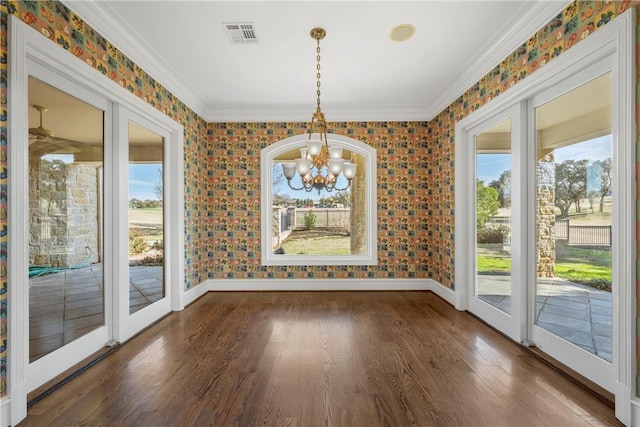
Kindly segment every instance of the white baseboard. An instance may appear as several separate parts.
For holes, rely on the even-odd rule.
[[[631,418],[627,423],[627,420],[621,420],[629,426],[640,426],[640,398],[637,397],[630,401],[630,406]],[[617,401],[616,404],[617,407]]]
[[[192,303],[205,294],[210,290],[208,284],[209,280],[205,280],[205,281],[198,285],[193,287],[185,292],[182,296],[181,307],[183,309],[187,306]]]
[[[11,414],[10,410],[11,402],[9,398],[5,398],[0,401],[0,427],[6,427],[11,425],[11,420],[10,416]]]
[[[450,304],[455,307],[456,295],[454,289],[448,288],[436,281],[431,279],[427,279],[431,282],[430,290]]]
[[[406,279],[408,280],[392,279],[249,279],[245,280],[241,279],[210,279],[205,282],[211,291],[377,291],[400,290],[429,290],[429,284],[427,279]]]
[[[208,279],[188,290],[182,295],[183,308],[192,303],[208,292],[239,291],[387,291],[420,290],[431,291],[452,305],[455,301],[455,291],[440,284],[432,279],[425,279],[283,279]]]

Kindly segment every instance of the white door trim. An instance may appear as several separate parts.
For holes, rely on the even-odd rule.
[[[157,123],[161,123],[171,135],[169,156],[173,162],[173,174],[169,187],[173,200],[168,215],[173,226],[169,228],[167,237],[173,242],[170,248],[174,263],[167,275],[173,310],[184,309],[185,293],[184,254],[184,182],[183,149],[184,127],[166,115],[96,71],[69,52],[53,44],[35,30],[11,14],[9,20],[9,58],[8,98],[9,114],[8,129],[9,145],[8,149],[9,197],[8,281],[9,285],[8,317],[9,321],[8,394],[2,403],[2,407],[10,407],[9,421],[15,425],[26,416],[26,408],[28,388],[28,324],[24,318],[24,313],[28,313],[28,280],[24,277],[28,267],[26,253],[27,230],[20,218],[25,214],[22,210],[28,193],[27,184],[20,176],[27,167],[27,158],[14,148],[13,141],[26,141],[28,124],[27,95],[27,59],[31,60],[54,74],[58,74],[114,104],[119,104]],[[109,249],[109,242],[105,241],[105,254]],[[105,281],[110,280],[105,270]],[[105,177],[110,173],[105,169]]]

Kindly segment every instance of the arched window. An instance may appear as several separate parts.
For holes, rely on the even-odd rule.
[[[355,177],[348,182],[344,177],[332,191],[312,189],[300,189],[302,182],[298,174],[289,180],[284,176],[282,164],[292,162],[301,156],[300,151],[308,143],[308,134],[301,134],[281,140],[263,149],[261,155],[262,265],[375,265],[377,261],[376,180],[376,150],[366,144],[348,137],[332,134],[327,134],[328,146],[343,148],[343,157],[356,165]]]

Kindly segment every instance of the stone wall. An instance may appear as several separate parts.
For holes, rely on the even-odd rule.
[[[538,151],[537,172],[537,187],[536,204],[537,208],[536,217],[536,243],[537,247],[536,256],[536,277],[554,277],[556,256],[555,251],[555,165],[553,150]]]
[[[98,262],[100,258],[98,187],[98,170],[95,164],[68,163],[58,160],[44,160],[38,159],[30,162],[29,181],[29,219],[30,223],[29,264],[33,266],[72,267]]]

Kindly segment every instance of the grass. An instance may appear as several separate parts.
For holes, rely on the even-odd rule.
[[[579,248],[559,245],[556,248],[556,276],[563,279],[601,289],[610,289],[612,276],[611,259],[611,250]],[[511,262],[510,255],[502,250],[502,244],[484,244],[478,246],[477,268],[479,272],[488,273],[507,273],[511,271]]]
[[[129,209],[129,221],[130,227],[138,230],[147,242],[151,245],[153,242],[163,240],[163,231],[162,227],[163,221],[163,208],[155,208],[153,209]]]
[[[287,254],[322,255],[351,255],[350,242],[350,236],[330,230],[315,229],[307,231],[293,231],[289,237],[283,242],[282,246]]]

